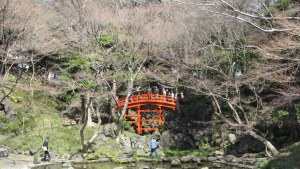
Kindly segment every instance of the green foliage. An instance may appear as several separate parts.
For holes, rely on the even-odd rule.
[[[135,154],[135,157],[142,158],[147,158],[150,156],[146,154]],[[158,158],[162,157],[160,156],[162,155],[158,154]],[[155,154],[154,156],[151,157],[154,158],[155,158]]]
[[[298,142],[286,148],[285,149],[282,153],[279,154],[265,162],[268,164],[264,166],[263,169],[273,169],[292,168],[297,168],[299,167],[300,151],[300,142]]]
[[[69,82],[71,81],[70,77],[67,75],[62,74],[59,79],[60,81]]]
[[[89,160],[95,160],[99,159],[99,156],[95,156],[97,155],[94,153],[85,153],[83,154],[86,159]]]
[[[291,0],[280,0],[280,1],[276,3],[276,8],[280,10],[285,10],[289,9],[291,2]]]
[[[252,121],[255,117],[255,111],[253,110],[248,110],[250,111],[246,111],[245,113],[248,119],[248,120]],[[240,113],[239,112],[239,114],[240,114]]]
[[[163,122],[159,127],[159,132],[162,133],[166,130],[166,128]]]
[[[259,61],[263,57],[251,51],[247,51],[245,52],[241,52],[237,53],[236,57],[235,66],[236,71],[242,70],[245,71],[244,68],[246,68],[248,70],[254,69],[253,68],[252,64],[254,60]]]
[[[269,137],[268,139],[276,141],[280,143],[281,143],[285,142],[288,137],[287,138],[288,133],[289,135],[290,129],[288,121],[288,112],[280,110],[278,111],[269,111],[262,114],[269,120],[266,120],[262,123],[260,124],[259,129],[261,131],[265,133],[272,133]]]
[[[259,161],[255,163],[255,168],[260,168],[261,165],[264,164],[268,163],[269,160],[265,159],[260,161]]]
[[[86,81],[82,81],[78,83],[80,84],[86,88],[87,89],[91,89],[95,88],[96,85],[94,83],[90,83]]]
[[[200,106],[206,103],[207,98],[205,97],[207,96],[202,95],[198,95],[194,97],[193,97],[185,102],[186,104],[186,106],[187,104],[189,108],[194,108],[198,106]]]
[[[189,155],[193,155],[197,157],[207,157],[207,156],[209,152],[210,151],[205,151],[201,152],[199,151],[183,150],[178,150],[164,149],[164,153],[166,157],[184,156]]]
[[[79,128],[82,126],[78,125],[70,129],[68,129],[68,127],[61,126],[45,127],[45,137],[48,136],[50,137],[49,145],[49,149],[52,150],[57,150],[59,154],[60,153],[76,153],[82,149],[82,146],[80,140],[79,130],[75,128]],[[24,133],[24,138],[23,138],[19,135],[5,138],[0,140],[0,144],[3,145],[7,146],[13,149],[24,150],[28,151],[30,148],[34,148],[40,150],[41,154],[43,152],[41,148],[42,144],[43,144],[42,140],[40,136],[43,136],[43,128],[37,128],[34,130],[28,131]],[[86,128],[84,132],[86,138],[90,138],[94,133],[94,129],[90,128]]]
[[[223,143],[222,142],[221,135],[219,132],[216,132],[216,133],[212,135],[212,139],[215,140],[213,141],[219,144]]]
[[[111,34],[105,33],[103,34],[102,34],[94,40],[97,41],[101,44],[102,47],[109,48],[113,47],[114,44],[116,44],[116,39],[112,36],[109,35]]]
[[[201,139],[197,141],[196,145],[199,146],[199,150],[202,152],[208,151],[210,148],[210,144]]]
[[[72,102],[73,101],[78,99],[78,97],[76,93],[72,91],[68,91],[64,93],[59,95],[58,98],[63,101],[70,105]]]
[[[124,119],[122,123],[122,127],[126,130],[128,130],[131,126],[130,122],[129,124],[127,120],[128,119]]]
[[[261,20],[260,19],[260,24],[263,26],[270,27],[275,25],[274,21],[270,20],[266,21],[265,19]],[[273,15],[270,15],[275,13],[275,12],[274,8],[272,8],[263,16],[267,17],[271,17]]]
[[[300,103],[296,104],[295,105],[295,110],[296,108],[298,122],[300,123]]]
[[[1,116],[0,121],[6,124],[5,125],[3,128],[2,133],[11,133],[11,132],[16,134],[16,136],[21,129],[22,129],[23,121],[24,119],[24,129],[28,129],[28,128],[32,129],[32,128],[36,127],[37,124],[35,119],[34,116],[30,115],[29,114],[30,111],[28,107],[27,109],[26,107],[22,109],[17,109],[16,112],[17,119],[18,121],[14,123],[13,122],[9,122],[8,117],[2,117]]]
[[[90,66],[88,60],[88,59],[83,57],[83,56],[74,55],[68,56],[67,54],[66,58],[67,56],[68,67],[67,65],[66,70],[70,73],[74,74],[80,71],[85,70],[87,74],[89,71]]]
[[[38,154],[40,153],[37,153],[34,155],[33,164],[39,164],[39,158]]]
[[[109,140],[105,142],[105,144],[100,147],[97,147],[93,148],[96,154],[103,155],[108,157],[112,159],[113,158],[117,157],[119,152],[121,151],[117,149],[113,149],[110,147],[114,144],[116,144],[116,140],[112,138],[110,139]]]
[[[5,123],[5,124],[9,123],[9,119],[8,116],[0,116],[0,122]]]
[[[3,132],[8,133],[15,133],[17,136],[19,129],[20,131],[21,127],[19,123],[11,123],[11,122],[7,124],[5,125],[7,126],[3,127]]]
[[[211,62],[216,63],[223,72],[228,75],[232,75],[235,72],[241,71],[244,72],[253,69],[253,61],[261,61],[262,57],[259,55],[253,52],[249,51],[238,51],[234,53],[230,53],[225,51],[217,51],[219,50],[215,51],[213,55],[209,55],[209,54],[205,56],[206,61],[204,62]],[[201,74],[204,72],[207,74],[211,74],[208,72],[212,72],[212,76],[214,76],[220,80],[221,81],[223,81],[223,76],[218,76],[210,70],[203,69],[200,65],[200,68],[196,68],[200,70],[199,74]]]
[[[22,101],[22,97],[23,93],[22,90],[16,89],[15,88],[11,94],[10,92],[9,98],[15,102],[18,103],[16,102],[20,102]],[[5,94],[9,93],[10,89],[3,88],[2,90],[4,94]]]

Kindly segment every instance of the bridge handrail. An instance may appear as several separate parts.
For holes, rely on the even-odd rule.
[[[133,102],[137,102],[154,101],[158,102],[157,101],[166,103],[176,103],[175,97],[165,95],[153,94],[147,93],[149,94],[144,94],[131,96],[130,95],[128,104],[132,103]],[[125,104],[126,97],[125,97],[117,100],[118,104],[119,107],[123,107]]]

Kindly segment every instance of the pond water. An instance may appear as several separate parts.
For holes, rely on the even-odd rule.
[[[113,169],[118,167],[122,167],[125,169],[142,169],[147,166],[150,169],[162,168],[165,169],[179,169],[183,168],[200,169],[205,167],[212,168],[213,163],[204,163],[200,165],[197,165],[197,163],[185,163],[180,166],[176,167],[173,166],[171,167],[170,163],[157,163],[145,162],[133,163],[137,166],[130,166],[130,164],[117,164],[110,162],[104,162],[106,163],[102,163],[82,164],[72,164],[72,165],[74,169]],[[52,165],[37,167],[33,169],[64,169],[61,164],[57,165]],[[237,168],[232,166],[224,165],[222,163],[221,168],[224,169],[239,169]]]

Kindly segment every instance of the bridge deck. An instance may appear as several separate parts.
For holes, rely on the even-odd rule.
[[[163,107],[166,107],[171,108],[175,110],[176,106],[176,102],[175,97],[168,96],[155,94],[140,94],[142,95],[138,95],[130,96],[127,109],[128,108],[132,108],[140,106],[152,104],[153,105],[159,105]],[[118,104],[117,108],[122,109],[124,108],[126,97],[117,100]]]

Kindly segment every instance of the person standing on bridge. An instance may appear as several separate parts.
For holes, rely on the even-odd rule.
[[[148,89],[148,93],[151,94],[152,94],[152,91],[150,86]]]
[[[155,152],[156,158],[157,161],[158,156],[157,152],[156,148],[157,150],[157,143],[155,139],[154,140],[153,136],[149,137],[151,138],[151,150],[149,158],[152,158],[152,153]]]
[[[159,88],[158,90],[157,86],[155,86],[154,93],[155,95],[156,93],[156,98],[158,99]]]
[[[132,91],[130,98],[130,101],[133,102],[134,95]]]
[[[175,97],[173,90],[171,92],[171,97]]]
[[[163,87],[162,93],[163,92],[164,101],[166,101],[166,91]]]

